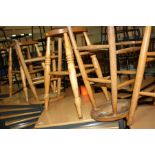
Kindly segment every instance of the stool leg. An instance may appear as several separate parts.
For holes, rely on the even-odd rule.
[[[47,46],[45,58],[45,62],[44,75],[45,90],[44,99],[45,97],[45,109],[48,110],[49,99],[49,95],[50,81],[50,65],[51,61],[50,56],[50,37],[48,37],[47,40]]]
[[[104,78],[102,74],[101,67],[100,69],[99,63],[96,57],[96,55],[92,55],[91,57],[92,61],[93,64],[97,75],[99,78]],[[107,89],[106,87],[101,87],[102,90],[105,95],[107,101],[109,101],[110,100]]]
[[[133,119],[135,112],[138,102],[138,99],[141,86],[143,78],[145,67],[147,55],[147,53],[149,45],[150,38],[151,32],[151,28],[152,27],[148,26],[145,28],[143,40],[140,52],[138,63],[136,76],[135,81],[132,97],[131,101],[131,105],[129,113],[128,121],[128,125],[131,125],[133,121]]]
[[[28,97],[28,92],[26,84],[26,80],[24,72],[22,68],[22,66],[20,66],[20,70],[22,82],[24,94],[25,94],[26,102],[29,102]]]
[[[117,97],[118,99],[117,95],[118,97],[117,82],[117,67],[116,52],[115,37],[115,31],[113,26],[109,26],[108,29],[108,36],[109,46],[109,50],[110,66],[111,81],[112,101],[112,106],[114,114],[118,113],[117,112]]]
[[[9,86],[9,96],[12,96],[12,48],[9,49],[9,54],[8,67],[8,72]]]
[[[71,27],[67,27],[68,29],[69,34],[72,44],[76,58],[77,62],[78,62],[78,64],[82,77],[87,90],[90,100],[94,109],[96,110],[97,108],[95,99],[93,93],[92,89],[88,80],[87,79],[88,77],[86,72],[84,66],[83,62],[78,50],[77,51],[77,47],[75,39],[73,33],[71,29]]]
[[[39,102],[39,98],[37,94],[36,89],[33,83],[27,68],[26,64],[25,64],[23,56],[21,50],[19,43],[16,41],[14,42],[16,42],[16,46],[15,46],[18,57],[20,61],[19,61],[21,65],[24,72],[26,78],[29,84],[33,94],[37,102]]]
[[[81,98],[80,98],[78,85],[76,73],[74,62],[73,52],[72,51],[70,43],[68,37],[66,33],[64,33],[65,46],[66,50],[66,57],[68,66],[69,76],[73,92],[75,100],[75,103],[77,110],[79,118],[82,118],[81,103]]]
[[[58,41],[58,72],[61,72],[62,70],[62,38],[59,38]],[[59,97],[61,93],[61,78],[58,78],[57,87],[57,91]]]

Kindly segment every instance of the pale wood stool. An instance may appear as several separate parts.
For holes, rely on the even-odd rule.
[[[129,41],[116,43],[115,40],[115,33],[114,28],[115,27],[112,26],[108,27],[108,44],[104,45],[92,45],[85,30],[82,32],[85,38],[87,45],[85,46],[78,46],[75,37],[73,33],[73,29],[75,29],[75,27],[67,27],[72,46],[81,73],[83,78],[84,83],[87,89],[89,97],[93,107],[92,114],[92,116],[95,120],[100,121],[112,121],[124,118],[127,118],[130,105],[130,104],[129,100],[125,100],[125,99],[118,100],[118,89],[129,85],[134,83],[134,79],[131,79],[124,82],[118,84],[117,74],[135,74],[135,71],[117,71],[117,54],[123,54],[132,52],[136,52],[141,49],[139,48],[141,47],[130,47],[118,50],[116,50],[116,46],[121,45],[130,45],[141,44],[141,41]],[[110,76],[106,77],[103,77],[102,74],[99,63],[97,59],[96,54],[97,51],[102,51],[103,52],[109,49],[110,69]],[[92,83],[96,83],[100,85],[104,91],[103,91],[108,101],[101,106],[97,108],[96,103],[94,96],[91,85]],[[83,61],[82,56],[88,54],[91,58],[96,72],[97,78],[89,78],[86,72]],[[107,90],[107,84],[111,84],[111,100],[109,100]]]

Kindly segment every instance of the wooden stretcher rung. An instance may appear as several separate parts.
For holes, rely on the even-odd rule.
[[[20,73],[20,71],[12,71],[12,73]]]
[[[93,69],[87,69],[86,72],[88,74],[95,71],[95,68],[91,68]],[[81,73],[77,73],[77,77],[81,76]]]
[[[35,62],[40,61],[44,61],[45,60],[45,56],[41,57],[33,58],[25,60],[25,63]],[[51,59],[54,59],[58,57],[59,56],[51,56]]]
[[[131,80],[126,81],[119,84],[118,85],[118,89],[119,89],[123,87],[127,86],[135,82],[135,79],[131,79]]]
[[[131,47],[122,49],[116,51],[116,54],[125,54],[133,52],[139,52],[141,47]]]
[[[50,75],[61,76],[65,75],[69,75],[69,72],[67,71],[54,71],[56,72],[51,72]]]
[[[40,79],[42,80],[35,81],[32,83],[36,85],[39,84],[44,83],[44,79]],[[50,81],[54,81],[58,80],[58,78],[51,78]]]
[[[141,94],[139,95],[146,96],[155,97],[155,92],[146,92],[142,91],[138,93]]]
[[[134,70],[121,70],[116,72],[119,74],[130,74],[128,75],[136,74],[136,71]]]
[[[80,52],[81,57],[82,56],[86,55],[90,55],[91,53],[87,51],[83,52]]]
[[[26,46],[31,45],[38,44],[38,41],[32,41],[28,40],[30,41],[24,41],[19,43],[20,46]]]
[[[122,41],[124,42],[119,42],[115,44],[118,45],[128,45],[137,44],[141,44],[143,42],[141,41]]]
[[[108,80],[104,78],[87,78],[87,80],[91,82],[104,83],[111,83],[111,80]]]
[[[84,64],[85,69],[86,68],[93,67],[95,66],[92,64]],[[75,68],[79,68],[79,66],[75,66]]]
[[[147,52],[147,56],[155,56],[155,52]]]
[[[146,61],[147,62],[155,61],[155,58],[147,58]]]
[[[42,68],[40,69],[29,71],[30,74],[36,73],[40,71],[41,71],[45,70]]]
[[[78,50],[82,51],[86,51],[99,50],[105,49],[109,48],[109,45],[87,45],[89,46],[85,46],[77,47]]]

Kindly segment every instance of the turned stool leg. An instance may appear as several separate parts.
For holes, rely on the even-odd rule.
[[[45,59],[45,63],[44,74],[44,78],[45,82],[44,80],[45,84],[45,96],[44,94],[45,102],[45,109],[48,110],[49,99],[49,95],[50,81],[50,65],[51,61],[50,56],[50,37],[48,37],[47,40],[47,45]]]
[[[117,66],[116,53],[115,38],[115,33],[114,26],[109,26],[108,29],[108,33],[109,47],[109,51],[110,65],[111,81],[111,86],[112,102],[112,106],[114,114],[117,114],[117,97],[118,99],[117,95],[118,97],[117,82]]]
[[[91,57],[92,61],[93,64],[97,75],[99,78],[103,78],[102,72],[100,67],[99,64],[98,59],[97,61],[96,55],[92,55]],[[107,101],[108,100],[109,101],[110,100],[107,89],[106,87],[101,87],[102,90],[105,95]]]
[[[74,62],[74,58],[73,54],[69,40],[68,35],[67,37],[67,33],[64,33],[65,46],[66,50],[66,57],[68,66],[69,76],[72,88],[73,93],[74,95],[76,108],[77,108],[79,118],[82,118],[81,103],[81,98],[80,98],[78,85],[76,73]]]
[[[26,102],[29,102],[28,97],[28,90],[26,84],[26,78],[23,70],[21,64],[20,66],[20,70],[22,82],[24,94],[25,94]]]
[[[68,30],[72,44],[73,48],[74,48],[74,52],[78,63],[81,74],[85,85],[90,99],[93,107],[95,109],[97,109],[96,103],[93,93],[93,91],[88,80],[87,79],[88,77],[86,72],[83,66],[84,66],[81,56],[80,57],[79,52],[76,45],[76,41],[75,41],[73,32],[71,31],[71,27],[68,27]]]
[[[12,48],[9,48],[9,54],[8,67],[8,72],[9,86],[9,96],[12,96]]]
[[[136,108],[137,107],[139,94],[142,82],[145,68],[147,55],[148,50],[149,46],[150,37],[151,33],[151,26],[147,26],[145,29],[144,34],[144,36],[140,52],[138,63],[136,76],[135,81],[132,97],[131,101],[131,105],[129,113],[128,121],[128,125],[131,125],[132,123]]]

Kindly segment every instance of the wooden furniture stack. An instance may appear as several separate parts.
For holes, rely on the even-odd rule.
[[[135,74],[135,71],[121,70],[117,71],[117,55],[119,54],[123,54],[127,53],[136,52],[140,50],[140,46],[136,46],[125,48],[118,50],[116,50],[116,46],[121,45],[134,45],[141,44],[141,41],[129,41],[116,43],[115,38],[115,34],[114,27],[110,26],[112,27],[108,27],[108,44],[102,45],[92,45],[89,39],[87,34],[86,29],[84,29],[80,32],[84,35],[86,42],[86,46],[78,46],[74,35],[73,30],[76,27],[67,27],[73,50],[82,76],[83,80],[88,92],[89,97],[93,107],[92,114],[92,116],[95,120],[100,121],[112,121],[121,119],[123,118],[127,118],[130,105],[130,102],[127,100],[118,100],[118,89],[133,84],[135,79],[133,78],[118,84],[117,81],[118,83],[117,75],[120,74]],[[96,57],[96,52],[101,51],[102,49],[102,52],[109,50],[110,68],[110,76],[106,77],[103,77],[101,71],[100,66]],[[96,101],[94,97],[94,93],[91,85],[94,84],[94,83],[100,85],[101,88],[104,89],[104,93],[107,97],[107,102],[102,105],[103,106],[97,107],[96,105]],[[87,73],[85,69],[83,61],[83,57],[84,55],[88,55],[91,57],[93,65],[95,69],[97,77],[95,78],[90,78]],[[108,93],[106,87],[110,84],[111,86],[111,100],[108,100]]]

